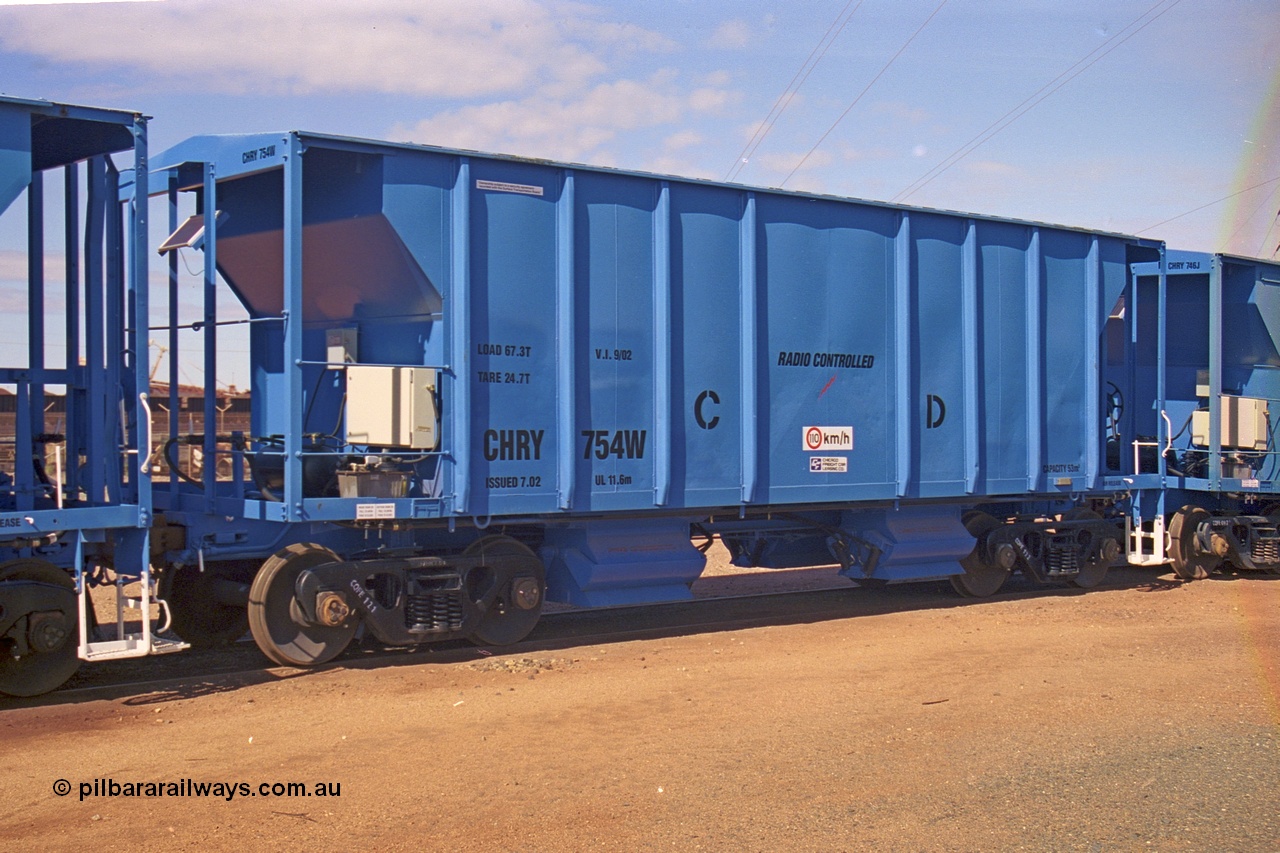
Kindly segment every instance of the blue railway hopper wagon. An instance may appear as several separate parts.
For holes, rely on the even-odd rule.
[[[1123,550],[1123,482],[1108,469],[1103,350],[1109,310],[1130,286],[1133,263],[1161,264],[1161,244],[1109,233],[410,145],[296,132],[192,138],[156,158],[153,188],[168,193],[172,232],[160,252],[203,251],[204,424],[212,424],[222,280],[247,313],[252,408],[249,429],[187,433],[171,421],[170,441],[203,449],[203,475],[157,477],[155,546],[177,631],[196,643],[237,635],[247,623],[264,654],[283,665],[315,664],[340,654],[360,628],[390,645],[460,638],[499,645],[525,637],[548,599],[593,607],[683,598],[705,565],[704,547],[718,536],[741,565],[782,567],[833,563],[860,585],[947,576],[964,595],[991,594],[1011,572],[1092,587]]]
[[[1157,565],[1168,561],[1181,578],[1202,578],[1221,569],[1280,573],[1280,447],[1276,446],[1280,407],[1280,265],[1248,258],[1170,251],[1163,269],[1158,264],[1135,264],[1129,286],[1111,314],[1106,378],[1113,412],[1109,453],[1127,475],[1111,484],[1133,490],[1128,526],[1130,562]]]
[[[150,622],[155,590],[147,559],[151,497],[145,461],[149,444],[145,331],[146,304],[146,205],[132,205],[133,185],[146,198],[146,119],[137,113],[0,97],[0,208],[26,220],[26,292],[25,363],[0,367],[8,429],[0,480],[0,692],[25,697],[61,686],[84,660],[137,656],[186,647],[157,637]],[[115,583],[118,601],[115,638],[99,639],[89,601],[89,585]],[[125,633],[125,605],[140,609],[141,632]],[[129,599],[122,594],[128,581],[141,581],[140,598]],[[63,339],[65,357],[45,355],[57,352]]]

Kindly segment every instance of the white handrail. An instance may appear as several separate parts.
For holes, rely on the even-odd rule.
[[[145,459],[149,462],[151,453],[152,431],[152,412],[149,403],[147,392],[139,392],[139,402],[145,416],[143,420],[145,424],[145,441],[139,441],[139,450],[144,447],[148,449],[148,455]],[[139,452],[139,459],[144,459]]]
[[[63,493],[64,489],[62,463],[62,444],[55,444],[55,478],[56,482],[55,497],[55,504],[57,509],[63,509]]]

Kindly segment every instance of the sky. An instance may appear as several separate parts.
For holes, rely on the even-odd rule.
[[[222,0],[0,4],[0,93],[135,110],[148,114],[153,154],[195,134],[298,130],[440,145],[1049,222],[1163,239],[1172,248],[1272,257],[1280,243],[1280,0],[791,0],[620,0],[604,3],[545,0],[318,0],[250,3]],[[19,243],[7,237],[0,218],[0,291],[10,286]]]

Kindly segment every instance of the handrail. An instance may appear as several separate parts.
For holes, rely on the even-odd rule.
[[[138,453],[143,446],[150,449],[152,445],[152,411],[149,402],[148,393],[145,391],[139,393],[139,402],[145,416],[142,421],[145,426],[145,433],[146,437],[145,441],[140,441],[138,446],[139,450],[133,450],[129,452]]]

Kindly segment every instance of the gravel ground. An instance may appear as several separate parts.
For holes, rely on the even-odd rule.
[[[1183,584],[1155,573],[1124,571],[1099,591],[1019,591],[977,603],[891,590],[834,593],[854,613],[649,639],[598,643],[448,663],[274,671],[267,679],[206,678],[120,698],[0,711],[0,839],[16,849],[402,849],[468,851],[519,850],[1280,850],[1280,578],[1233,578]],[[235,796],[93,796],[94,779],[128,782],[222,782],[250,786]],[[341,786],[337,797],[256,796],[259,784],[290,781]],[[762,583],[752,574],[714,587]],[[51,790],[60,778],[71,783],[68,797]]]

